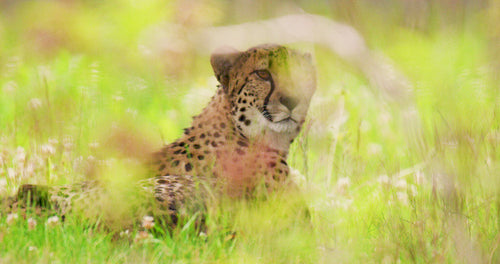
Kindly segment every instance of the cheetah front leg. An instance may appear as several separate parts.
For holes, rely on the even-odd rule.
[[[211,195],[211,189],[207,182],[200,177],[195,177],[187,175],[180,176],[176,175],[165,175],[141,181],[141,186],[145,195],[149,196],[153,193],[154,197],[154,203],[152,209],[152,213],[156,221],[165,226],[171,228],[191,222],[193,222],[196,228],[203,228],[205,217],[207,201]]]

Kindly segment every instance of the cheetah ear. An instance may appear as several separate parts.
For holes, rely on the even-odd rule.
[[[222,47],[224,48],[219,48],[214,52],[212,53],[210,61],[216,77],[219,82],[222,86],[224,91],[227,93],[229,88],[228,89],[229,81],[229,74],[230,70],[236,61],[239,56],[240,56],[241,52],[235,49],[228,47]]]

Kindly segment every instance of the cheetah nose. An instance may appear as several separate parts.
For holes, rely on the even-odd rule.
[[[281,104],[282,104],[286,107],[291,111],[296,107],[299,101],[298,99],[292,97],[286,96],[281,96],[279,100]]]

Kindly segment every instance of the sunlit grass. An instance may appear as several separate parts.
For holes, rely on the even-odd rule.
[[[0,193],[2,197],[13,195],[21,183],[57,185],[97,178],[105,184],[104,193],[96,200],[77,204],[78,212],[68,215],[63,223],[60,216],[18,212],[0,214],[0,262],[11,263],[55,262],[132,263],[183,262],[200,263],[419,263],[497,263],[500,258],[500,173],[500,99],[486,48],[488,39],[478,25],[472,23],[462,31],[436,29],[430,33],[376,24],[368,33],[371,37],[377,29],[390,35],[387,39],[370,41],[394,61],[413,84],[417,114],[421,122],[422,137],[416,144],[406,132],[401,108],[384,100],[369,88],[366,79],[326,50],[316,49],[319,85],[310,113],[309,124],[292,146],[289,163],[302,174],[296,176],[301,191],[271,195],[264,201],[226,201],[209,208],[205,230],[200,232],[191,221],[168,234],[157,225],[144,223],[147,212],[140,205],[132,184],[147,176],[141,165],[151,151],[175,139],[207,102],[216,85],[206,56],[194,59],[185,68],[174,71],[160,61],[147,59],[138,51],[137,39],[145,27],[171,18],[175,14],[160,1],[149,1],[138,9],[134,1],[115,1],[105,5],[87,4],[65,5],[55,2],[30,2],[17,6],[19,13],[1,18],[0,89]],[[42,10],[55,16],[41,16]]]

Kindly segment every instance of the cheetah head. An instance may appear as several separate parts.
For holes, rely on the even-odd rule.
[[[231,117],[236,127],[243,135],[251,140],[263,140],[267,144],[279,149],[287,149],[290,143],[300,131],[300,127],[304,123],[311,98],[316,88],[316,74],[310,54],[305,54],[282,46],[269,44],[255,47],[243,52],[232,50],[220,50],[214,53],[211,58],[211,63],[218,80],[221,84],[231,106]]]

